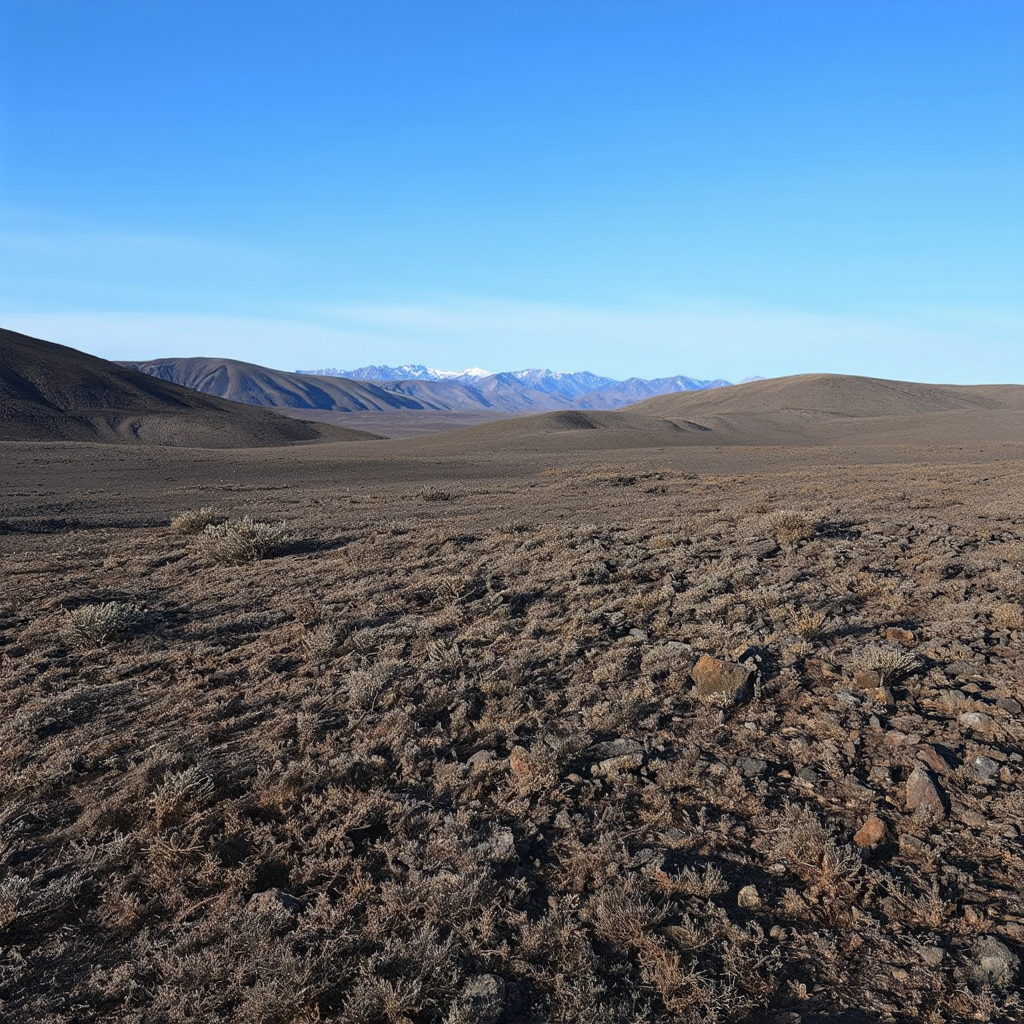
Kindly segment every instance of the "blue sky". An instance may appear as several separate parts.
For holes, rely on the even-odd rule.
[[[418,361],[441,367],[589,369],[610,375],[739,377],[821,371],[964,383],[1024,380],[1024,4],[1016,0],[734,0],[601,2],[396,0],[2,0],[0,21],[0,324],[114,358],[220,354],[288,369]]]

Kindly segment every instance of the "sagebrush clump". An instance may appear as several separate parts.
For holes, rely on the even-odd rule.
[[[281,552],[290,537],[284,525],[256,521],[247,516],[217,525],[207,525],[198,538],[200,550],[211,560],[218,563],[235,565],[247,563],[271,557]]]
[[[101,646],[128,633],[142,618],[142,609],[137,603],[112,601],[98,604],[83,605],[67,612],[64,633],[75,647]]]

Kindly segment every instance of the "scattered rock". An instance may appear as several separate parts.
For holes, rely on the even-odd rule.
[[[736,759],[735,765],[745,777],[750,778],[761,777],[767,772],[768,764],[766,761],[756,758],[752,758],[743,756]]]
[[[813,787],[819,785],[820,781],[820,776],[813,768],[806,766],[799,770],[796,777],[800,781]]]
[[[914,768],[906,782],[905,791],[905,803],[908,811],[923,813],[934,818],[944,817],[948,809],[948,802],[944,792],[932,775],[927,769],[919,766]]]
[[[946,775],[955,765],[954,755],[946,748],[940,749],[934,745],[921,744],[914,749],[914,754],[933,771],[940,775]]]
[[[737,903],[739,907],[746,909],[758,909],[761,905],[762,901],[756,886],[752,885],[748,885],[740,889],[737,898]]]
[[[1017,975],[1020,964],[1019,958],[1003,943],[992,935],[986,935],[975,942],[972,950],[975,981],[1003,988],[1013,983]]]
[[[473,769],[478,769],[497,758],[497,754],[494,750],[486,749],[477,752],[470,756],[466,763]]]
[[[506,826],[497,826],[492,829],[490,836],[483,845],[484,851],[491,860],[500,861],[505,861],[517,859],[514,834],[511,829]]]
[[[643,641],[649,640],[649,635],[647,631],[637,628],[630,628],[628,635],[631,637]]]
[[[884,823],[876,814],[870,814],[861,827],[854,835],[854,842],[863,849],[872,849],[885,842],[887,831]]]
[[[884,635],[887,640],[893,643],[897,643],[903,646],[912,647],[916,645],[917,641],[915,634],[911,631],[895,627],[888,627],[885,631]]]
[[[698,697],[723,696],[738,702],[748,698],[751,691],[751,682],[756,670],[750,665],[724,661],[704,654],[690,672],[695,685],[693,690]]]
[[[981,712],[970,711],[959,714],[958,723],[961,729],[976,733],[987,738],[993,737],[997,728],[995,721],[990,715]]]
[[[882,684],[882,678],[880,673],[874,670],[864,669],[859,669],[854,673],[853,680],[853,686],[858,689],[867,690],[873,690],[879,688]]]
[[[1000,775],[1000,764],[988,756],[978,755],[968,763],[967,770],[974,780],[987,785],[993,785]]]
[[[471,977],[467,980],[453,1002],[445,1024],[495,1024],[503,1014],[506,1005],[508,989],[505,982],[500,977],[490,974]]]
[[[604,775],[616,773],[620,771],[638,769],[644,765],[646,757],[643,745],[637,739],[622,738],[597,744],[587,750],[591,763],[591,775]]]
[[[516,745],[512,747],[510,755],[510,768],[513,774],[520,776],[528,776],[534,774],[537,766],[531,758],[528,750],[520,745]]]

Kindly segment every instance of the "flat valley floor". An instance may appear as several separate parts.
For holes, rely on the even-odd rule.
[[[0,1019],[13,1021],[448,1022],[839,1022],[1020,1020],[1024,916],[1022,444],[934,444],[775,448],[651,445],[590,430],[466,449],[463,434],[226,452],[20,441],[2,444],[0,640]],[[223,565],[207,535],[171,529],[171,518],[203,507],[215,516],[285,525],[271,558]],[[110,602],[125,610],[120,632],[89,633],[86,610]]]

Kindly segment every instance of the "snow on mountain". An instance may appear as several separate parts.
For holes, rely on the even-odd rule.
[[[314,370],[300,370],[295,372],[300,374],[339,377],[350,379],[381,381],[412,380],[426,380],[433,381],[452,380],[465,383],[469,383],[492,375],[489,371],[476,367],[461,371],[438,370],[419,364],[406,364],[401,366],[371,365],[351,370],[342,370],[334,368],[325,368]]]
[[[351,370],[328,368],[297,373],[379,382],[425,381],[455,383],[491,391],[513,388],[523,395],[538,393],[556,401],[556,406],[578,404],[586,408],[614,408],[649,397],[672,392],[698,390],[729,385],[725,380],[700,380],[681,375],[649,380],[634,378],[622,381],[583,371],[568,372],[537,368],[492,373],[479,367],[459,371],[439,370],[420,364],[406,364],[401,366],[371,365]]]
[[[511,371],[507,375],[530,387],[546,393],[562,395],[569,398],[574,398],[579,395],[620,383],[614,379],[596,375],[587,371],[569,372],[562,372],[545,369],[526,369],[517,371]]]

